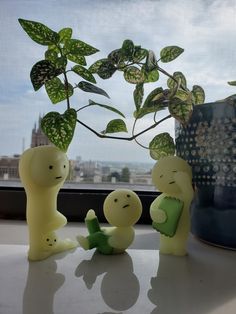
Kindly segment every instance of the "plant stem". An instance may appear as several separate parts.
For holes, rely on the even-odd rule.
[[[78,112],[88,107],[96,105],[94,104],[89,104],[87,105],[86,105],[82,107],[75,111]]]
[[[158,121],[147,128],[136,134],[134,134],[130,137],[127,137],[111,136],[99,133],[95,130],[93,129],[89,126],[81,121],[77,119],[77,122],[82,125],[90,131],[100,138],[116,139],[121,140],[131,141],[136,139],[136,138],[154,128],[161,123],[166,120],[172,117],[169,115]],[[136,118],[134,125],[136,124],[137,119]],[[133,127],[133,133],[134,131],[134,126]]]
[[[178,81],[170,74],[163,69],[157,65],[157,70],[158,70],[163,73],[163,74],[167,76],[173,80],[178,84]],[[181,83],[180,86],[184,91],[188,91],[187,90]]]
[[[70,109],[70,108],[69,92],[68,91],[69,85],[67,77],[66,71],[63,72],[64,76],[65,88],[66,95],[67,105],[67,110]]]
[[[68,78],[67,77],[67,72],[69,71],[66,71],[66,68],[63,72],[64,78],[65,88],[66,96],[67,106],[67,110],[70,109],[70,105],[69,94],[68,90],[69,86]],[[64,57],[63,52],[59,44],[57,46],[58,50],[59,49],[61,57]]]

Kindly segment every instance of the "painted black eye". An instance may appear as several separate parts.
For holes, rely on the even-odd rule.
[[[66,165],[62,166],[65,168],[66,168]]]
[[[54,239],[54,243],[55,242],[58,240]]]
[[[127,197],[130,198],[130,196],[131,195],[127,194]]]
[[[114,199],[114,202],[118,202],[118,199]]]
[[[49,242],[49,238],[47,238],[46,241]]]
[[[53,167],[52,165],[49,165],[49,168],[50,170],[54,168]]]

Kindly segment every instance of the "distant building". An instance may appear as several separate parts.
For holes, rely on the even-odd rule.
[[[0,157],[0,179],[7,180],[19,178],[18,166],[20,157],[20,155],[15,155],[10,157],[8,156],[4,156]]]
[[[20,155],[14,155],[12,156],[4,156],[0,157],[0,179],[6,180],[15,179],[19,179],[19,175],[18,168],[19,163]],[[47,145],[51,144],[47,137],[45,135],[42,131],[41,127],[41,123],[42,117],[40,116],[39,115],[38,126],[35,124],[33,130],[32,128],[31,141],[31,148],[43,145]]]
[[[31,143],[31,148],[44,145],[49,145],[51,144],[47,137],[46,136],[43,132],[41,128],[41,122],[42,118],[43,117],[39,116],[38,125],[38,127],[36,123],[35,124],[33,130],[32,128]]]

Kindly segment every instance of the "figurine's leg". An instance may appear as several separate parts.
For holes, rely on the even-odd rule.
[[[171,238],[168,237],[164,235],[160,235],[160,253],[163,254],[173,254],[173,250]]]
[[[39,250],[35,249],[29,249],[28,254],[28,259],[31,261],[39,261],[47,258],[51,255],[53,254],[51,252],[38,249]]]
[[[28,258],[33,261],[42,260],[52,255],[68,250],[72,249],[78,246],[78,245],[77,241],[74,241],[70,239],[60,240],[55,233],[56,232],[52,232],[50,233],[45,235],[34,241],[31,241],[30,246],[30,248],[28,254]]]
[[[88,238],[81,235],[79,235],[78,237],[77,235],[77,240],[81,247],[85,250],[89,250],[90,248],[89,242]]]
[[[173,248],[173,254],[177,256],[183,256],[187,255],[187,240],[185,239],[179,239],[175,241]]]
[[[93,233],[86,237],[80,236],[77,237],[77,239],[80,245],[86,250],[97,248],[99,252],[103,253],[104,254],[112,254],[113,250],[113,249],[108,243],[108,238],[110,238],[101,231],[99,232]]]
[[[58,243],[58,245],[53,249],[54,251],[54,253],[58,253],[63,251],[72,249],[77,247],[78,245],[77,241],[74,241],[68,238],[67,238],[63,240],[59,240]]]
[[[45,228],[48,232],[56,230],[66,225],[67,221],[66,217],[62,214],[59,212],[58,211],[56,215],[53,219],[53,220],[48,223]]]

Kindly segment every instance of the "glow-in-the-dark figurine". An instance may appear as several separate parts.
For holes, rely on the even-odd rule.
[[[27,202],[26,214],[29,233],[29,249],[28,256],[29,260],[35,261],[44,259],[54,254],[70,249],[77,247],[77,242],[69,239],[60,240],[54,231],[64,226],[67,222],[66,217],[57,211],[57,196],[60,189],[68,175],[69,167],[69,162],[65,153],[53,146],[40,146],[26,150],[21,156],[19,166],[19,172],[21,180],[26,192]]]
[[[153,228],[160,232],[160,253],[183,256],[187,254],[186,245],[187,247],[187,241],[190,229],[190,217],[189,208],[194,194],[192,186],[192,173],[191,168],[186,161],[176,156],[169,156],[161,159],[154,165],[152,172],[152,179],[155,186],[162,194],[155,199],[151,205],[150,210],[150,215],[152,219]]]
[[[105,199],[103,207],[104,215],[111,227],[100,228],[98,220],[93,210],[89,210],[86,216],[85,221],[89,234],[87,237],[81,236],[81,235],[77,237],[79,244],[86,250],[96,248],[101,254],[116,254],[123,253],[133,242],[135,234],[133,226],[140,218],[142,211],[142,204],[137,194],[130,190],[126,189],[117,189],[109,194]]]

